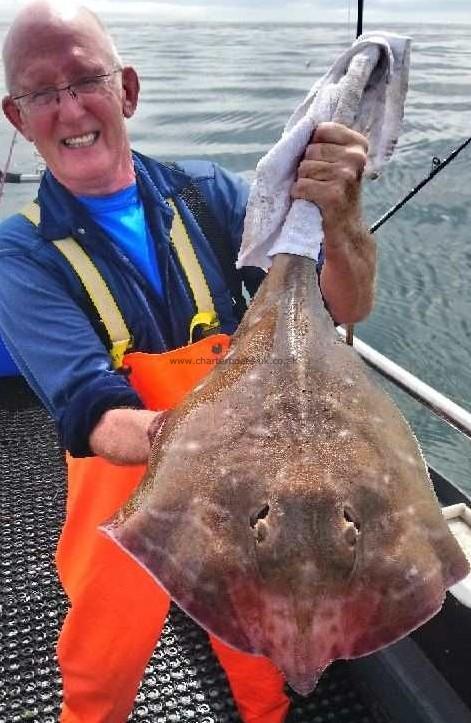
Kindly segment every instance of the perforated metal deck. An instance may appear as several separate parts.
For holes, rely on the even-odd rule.
[[[3,379],[0,385],[0,723],[52,723],[58,720],[61,698],[61,683],[54,652],[58,630],[66,610],[66,600],[58,584],[53,563],[53,555],[64,512],[65,494],[63,456],[57,442],[54,425],[21,380]],[[215,659],[204,632],[177,608],[173,607],[158,646],[147,667],[130,720],[134,723],[227,723],[239,721],[224,673]],[[306,700],[293,695],[293,706],[288,720],[292,723],[379,723],[380,714],[369,707],[350,678],[348,665],[339,663],[331,667],[324,675],[315,693]]]

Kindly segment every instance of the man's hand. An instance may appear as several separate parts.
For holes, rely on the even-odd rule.
[[[292,198],[301,198],[316,203],[321,210],[325,226],[336,226],[340,217],[346,220],[351,219],[358,222],[360,218],[359,198],[360,194],[360,183],[367,157],[368,143],[364,136],[342,125],[331,122],[319,124],[313,135],[298,169],[298,178],[292,189]]]
[[[95,454],[102,457],[115,464],[122,465],[145,464],[147,463],[153,439],[160,429],[165,417],[165,412],[155,412],[146,410],[124,409],[111,409],[104,413],[90,435],[90,447]]]
[[[322,123],[317,127],[298,169],[298,176],[291,193],[293,198],[300,198],[316,203],[322,213],[325,242],[325,261],[321,271],[320,284],[324,299],[331,314],[338,323],[351,323],[361,320],[369,313],[373,305],[376,253],[374,240],[363,226],[361,219],[360,196],[361,179],[366,162],[368,143],[364,136],[337,123]]]

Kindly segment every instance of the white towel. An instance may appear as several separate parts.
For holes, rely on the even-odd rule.
[[[392,154],[399,135],[408,83],[411,38],[385,33],[368,33],[358,38],[349,50],[342,54],[327,73],[317,82],[289,119],[279,141],[257,164],[256,175],[249,197],[242,243],[236,267],[256,266],[267,270],[271,264],[271,256],[280,253],[289,253],[317,259],[323,238],[322,221],[319,209],[313,204],[303,200],[291,200],[290,190],[296,178],[297,167],[315,128],[321,122],[334,120],[358,131],[369,137],[369,151],[365,172],[367,176],[377,177],[382,167]]]

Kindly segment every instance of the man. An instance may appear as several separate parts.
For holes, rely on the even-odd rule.
[[[48,169],[39,189],[40,225],[18,213],[0,225],[0,330],[14,360],[57,422],[61,442],[70,453],[67,517],[58,552],[59,575],[72,604],[57,647],[64,687],[63,723],[123,723],[130,711],[143,670],[157,640],[168,605],[167,596],[138,567],[94,531],[126,498],[144,471],[152,437],[162,418],[131,385],[120,361],[112,364],[108,334],[94,308],[93,295],[64,254],[59,239],[75,238],[101,275],[130,333],[134,350],[150,353],[157,360],[161,352],[184,346],[197,311],[192,286],[170,238],[178,209],[213,301],[220,331],[231,335],[239,319],[210,237],[222,233],[228,258],[234,259],[240,244],[248,188],[241,180],[210,163],[189,162],[176,169],[131,152],[124,124],[136,109],[140,85],[134,68],[123,67],[112,41],[95,15],[83,8],[64,14],[49,2],[34,2],[16,16],[2,48],[8,94],[2,101],[5,116],[41,152]],[[366,140],[337,123],[319,126],[300,165],[292,196],[317,203],[323,213],[325,240],[320,286],[327,306],[337,323],[354,322],[364,318],[372,307],[375,267],[374,240],[362,228],[359,206],[360,180],[366,157]],[[288,706],[281,676],[266,659],[238,654],[213,640],[213,646],[226,671],[243,720],[275,723],[284,720]],[[252,293],[261,277],[248,270],[241,276]],[[183,192],[189,188],[199,201],[192,209]],[[197,206],[206,210],[207,223],[198,215]]]

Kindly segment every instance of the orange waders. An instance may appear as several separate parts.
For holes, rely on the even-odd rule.
[[[144,474],[144,466],[117,466],[97,457],[80,459],[68,457],[68,493],[66,519],[57,550],[58,573],[71,604],[60,635],[57,651],[63,679],[64,701],[60,723],[124,723],[130,712],[147,663],[157,644],[169,607],[170,598],[145,571],[96,528],[112,516],[127,499]],[[171,408],[211,369],[210,359],[216,360],[229,344],[229,337],[219,334],[178,350],[161,354],[132,353],[125,357],[125,364],[131,367],[131,382],[149,409],[160,410]],[[210,638],[213,648],[227,674],[239,710],[245,722],[282,723],[290,702],[283,691],[283,677],[268,659],[236,652],[215,638]]]

